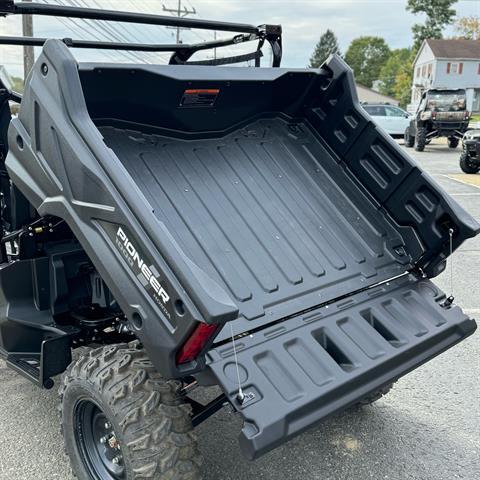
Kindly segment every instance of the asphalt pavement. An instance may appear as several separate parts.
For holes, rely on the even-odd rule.
[[[205,458],[204,471],[206,480],[250,480],[255,479],[278,480],[346,480],[383,479],[446,480],[457,479],[478,480],[480,476],[480,332],[400,380],[391,393],[370,407],[350,410],[327,420],[316,428],[300,436],[253,463],[242,460],[237,441],[241,421],[224,410],[198,428],[201,449]],[[0,360],[0,480],[73,480],[63,449],[59,426],[56,391],[41,391],[10,370]],[[437,141],[421,153],[410,151],[424,168],[462,205],[480,220],[480,188],[469,184],[469,176],[462,176],[458,166],[459,150],[449,150],[444,142]],[[453,256],[454,281],[453,286],[456,299],[474,318],[480,318],[480,237],[467,242]],[[434,280],[445,290],[450,290],[450,280],[447,272]]]

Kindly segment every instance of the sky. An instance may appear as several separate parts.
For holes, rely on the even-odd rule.
[[[282,24],[284,33],[283,37],[284,53],[282,65],[286,67],[306,67],[312,51],[321,34],[329,27],[338,37],[341,50],[345,52],[352,39],[366,35],[377,35],[384,38],[391,48],[407,47],[412,44],[411,25],[423,20],[422,16],[414,16],[405,10],[407,0],[186,0],[182,3],[189,9],[195,8],[197,18],[248,23],[258,25],[266,23]],[[167,43],[174,43],[174,31],[165,27],[121,25],[115,23],[106,34],[102,25],[80,20],[74,22],[46,17],[34,17],[34,34],[40,37],[101,38],[106,39],[116,37],[122,40]],[[49,3],[68,3],[80,6],[146,12],[162,14],[162,5],[175,9],[178,0],[50,0]],[[162,63],[166,61],[167,55],[149,54],[100,53],[93,51],[75,50],[75,55],[82,61],[116,61]],[[20,47],[0,46],[0,61],[13,75],[22,75],[22,52]],[[21,21],[17,16],[0,19],[0,35],[21,35]],[[480,15],[480,0],[460,0],[455,6],[458,16]],[[181,31],[183,42],[196,42],[213,39],[213,32],[201,31]],[[455,32],[450,26],[445,33],[448,37]]]

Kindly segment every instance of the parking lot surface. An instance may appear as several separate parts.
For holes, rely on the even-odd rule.
[[[197,429],[204,460],[205,480],[242,480],[246,479],[289,480],[342,480],[387,479],[442,480],[459,479],[476,480],[480,478],[480,384],[479,380],[480,354],[480,332],[400,380],[390,394],[372,406],[361,409],[353,409],[329,419],[320,425],[253,463],[246,462],[241,456],[236,438],[242,425],[239,419],[224,410]],[[63,449],[59,426],[56,391],[41,391],[10,370],[0,360],[0,480],[73,480]],[[477,176],[463,176],[458,166],[459,150],[449,150],[444,142],[437,141],[421,153],[410,151],[423,167],[469,212],[480,220],[480,190]],[[453,258],[455,300],[473,317],[480,320],[480,237],[465,243]],[[450,276],[446,272],[434,280],[445,290],[450,291]]]

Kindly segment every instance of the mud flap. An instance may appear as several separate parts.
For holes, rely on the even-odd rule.
[[[231,342],[217,347],[209,352],[209,365],[234,407],[245,418],[240,438],[241,449],[247,458],[254,459],[318,422],[329,415],[342,410],[383,386],[387,385],[455,344],[475,331],[477,325],[463,313],[458,306],[444,306],[445,296],[431,281],[408,276],[360,293],[352,297],[287,320],[237,339],[238,374]],[[243,405],[238,402],[238,375],[245,395]]]

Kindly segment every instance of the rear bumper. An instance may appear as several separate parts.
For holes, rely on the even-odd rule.
[[[241,449],[247,458],[254,459],[298,434],[326,417],[355,403],[365,396],[390,383],[457,343],[475,331],[477,325],[457,307],[445,308],[441,306],[445,296],[429,281],[404,278],[359,295],[301,317],[294,318],[238,340],[237,345],[240,378],[246,399],[241,406],[236,399],[238,388],[232,345],[225,345],[210,352],[210,367],[234,406],[245,419],[240,438]]]
[[[458,121],[434,121],[432,125],[432,130],[436,130],[445,133],[451,132],[452,133],[459,132],[463,133],[467,130],[468,126],[468,122]]]

